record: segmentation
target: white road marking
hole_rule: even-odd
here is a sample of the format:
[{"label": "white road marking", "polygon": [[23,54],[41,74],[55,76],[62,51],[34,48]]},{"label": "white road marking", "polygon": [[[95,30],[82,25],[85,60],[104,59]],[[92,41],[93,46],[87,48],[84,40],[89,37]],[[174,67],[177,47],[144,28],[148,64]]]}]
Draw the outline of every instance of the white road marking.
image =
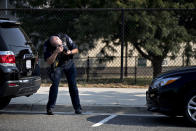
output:
[{"label": "white road marking", "polygon": [[116,117],[118,115],[112,115],[99,122],[91,126],[93,127],[97,127],[102,125],[103,124]]}]

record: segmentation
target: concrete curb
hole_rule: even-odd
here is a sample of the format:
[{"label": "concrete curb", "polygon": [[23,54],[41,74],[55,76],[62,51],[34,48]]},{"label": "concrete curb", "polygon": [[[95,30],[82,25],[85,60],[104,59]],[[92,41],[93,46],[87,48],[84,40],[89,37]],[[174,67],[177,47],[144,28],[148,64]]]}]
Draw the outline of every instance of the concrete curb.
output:
[{"label": "concrete curb", "polygon": [[[83,105],[82,107],[84,114],[85,112],[96,113],[103,113],[120,114],[131,114],[135,113],[137,114],[141,113],[144,114],[148,114],[151,113],[147,111],[147,107],[143,106],[138,107],[128,106],[122,106],[116,105],[118,106],[112,105]],[[20,111],[37,112],[44,112],[46,111],[46,107],[45,105],[29,104],[10,104],[4,109],[0,111],[2,112],[6,112],[13,111],[11,112],[17,111],[15,112]],[[54,109],[55,112],[74,112],[73,107],[70,105],[56,105]]]}]

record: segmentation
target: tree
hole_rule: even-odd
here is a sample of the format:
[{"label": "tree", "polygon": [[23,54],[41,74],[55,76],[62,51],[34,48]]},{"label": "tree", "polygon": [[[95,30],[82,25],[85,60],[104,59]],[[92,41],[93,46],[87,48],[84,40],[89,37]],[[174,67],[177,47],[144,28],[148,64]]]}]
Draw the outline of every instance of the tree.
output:
[{"label": "tree", "polygon": [[[139,53],[145,58],[151,61],[153,68],[153,76],[155,77],[162,72],[162,63],[163,61],[168,55],[170,53],[174,56],[176,56],[179,51],[181,47],[181,43],[186,39],[187,33],[184,27],[178,25],[178,19],[173,16],[168,12],[158,12],[147,15],[145,14],[147,13],[142,13],[139,18],[138,21],[133,21],[131,22],[137,26],[133,27],[134,31],[132,29],[130,32],[130,40],[133,44]],[[134,36],[133,37],[134,34],[138,34]]]},{"label": "tree", "polygon": [[[179,19],[180,18],[176,17],[175,13],[171,11],[169,12],[163,11],[159,12],[149,12],[145,11],[141,12],[128,12],[125,16],[125,27],[127,27],[125,41],[127,41],[133,45],[142,56],[143,57],[151,61],[153,69],[153,77],[155,77],[162,72],[162,63],[169,53],[170,53],[174,56],[176,56],[179,51],[181,47],[181,43],[185,41],[188,36],[188,34],[185,28],[184,27],[179,25]],[[167,5],[175,5],[173,4],[164,3],[162,0],[149,0],[142,2],[138,3],[136,2],[134,6],[138,7],[155,8],[165,8],[169,6]],[[118,4],[123,8],[127,7],[131,7],[131,5],[133,5],[131,1],[127,1],[129,2]]]}]

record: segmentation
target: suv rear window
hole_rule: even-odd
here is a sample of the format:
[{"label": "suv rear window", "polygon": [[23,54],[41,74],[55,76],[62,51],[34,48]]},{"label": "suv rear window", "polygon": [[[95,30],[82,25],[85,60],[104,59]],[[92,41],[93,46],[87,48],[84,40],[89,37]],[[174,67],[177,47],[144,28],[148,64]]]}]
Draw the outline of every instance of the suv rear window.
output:
[{"label": "suv rear window", "polygon": [[28,37],[23,32],[19,27],[12,27],[10,28],[0,28],[0,36],[3,41],[9,46],[14,46],[21,47],[19,46],[25,47],[29,47],[28,43],[29,41]]}]

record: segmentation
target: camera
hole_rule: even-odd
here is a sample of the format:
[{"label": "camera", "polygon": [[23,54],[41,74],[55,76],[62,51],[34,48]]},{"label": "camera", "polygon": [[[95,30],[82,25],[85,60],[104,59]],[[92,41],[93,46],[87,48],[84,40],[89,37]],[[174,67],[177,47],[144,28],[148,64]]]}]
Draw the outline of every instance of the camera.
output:
[{"label": "camera", "polygon": [[67,53],[68,49],[69,50],[67,46],[68,45],[63,45],[65,44],[61,45],[58,45],[58,47],[63,46],[63,52]]},{"label": "camera", "polygon": [[67,53],[68,49],[69,50],[67,46],[65,45],[63,45],[63,52]]}]

